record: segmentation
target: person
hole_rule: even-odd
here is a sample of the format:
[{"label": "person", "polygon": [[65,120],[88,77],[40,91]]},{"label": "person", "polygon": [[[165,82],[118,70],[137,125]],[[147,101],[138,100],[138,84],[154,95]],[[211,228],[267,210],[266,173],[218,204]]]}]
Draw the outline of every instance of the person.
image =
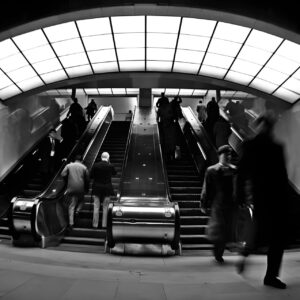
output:
[{"label": "person", "polygon": [[224,110],[227,114],[229,114],[230,117],[232,117],[236,116],[238,112],[238,108],[236,104],[236,103],[233,102],[232,99],[229,99],[228,102],[225,107]]},{"label": "person", "polygon": [[205,121],[204,120],[203,125],[206,131],[212,142],[214,142],[214,126],[220,115],[219,108],[218,104],[216,102],[214,97],[213,96],[211,101],[207,103],[206,111],[207,113],[207,117]]},{"label": "person", "polygon": [[117,174],[115,167],[110,163],[110,156],[108,152],[103,152],[101,155],[101,161],[95,163],[92,169],[91,174],[91,178],[93,178],[93,183],[92,190],[94,203],[93,212],[93,216],[92,227],[96,229],[99,224],[99,216],[100,204],[103,203],[102,227],[106,228],[107,210],[109,202],[111,196],[115,195],[112,184],[111,180],[113,176]]},{"label": "person", "polygon": [[82,106],[78,103],[78,99],[75,97],[71,99],[73,100],[73,102],[70,106],[69,110],[66,117],[70,117],[73,121],[76,127],[76,135],[78,139],[80,136],[83,132],[85,128],[86,124],[83,114],[83,110]]},{"label": "person", "polygon": [[[273,138],[273,130],[275,119],[270,113],[266,113],[258,118],[255,122],[257,130],[257,135],[253,138],[243,143],[242,150],[242,154],[238,165],[237,178],[237,198],[241,205],[245,202],[250,189],[253,206],[253,223],[255,227],[253,240],[255,248],[262,247],[267,247],[267,268],[264,280],[265,285],[281,289],[285,289],[287,285],[278,278],[287,237],[288,231],[288,180],[284,156],[283,147]],[[245,263],[244,257],[237,265],[239,273],[243,272]],[[241,254],[245,257],[250,253],[249,249]]]},{"label": "person", "polygon": [[197,105],[196,110],[198,114],[198,120],[202,123],[206,120],[207,116],[206,109],[206,107],[203,100],[203,97],[200,98],[202,99],[200,99],[198,104]]},{"label": "person", "polygon": [[69,220],[69,229],[72,229],[74,225],[74,212],[76,209],[76,216],[81,209],[83,205],[84,199],[84,194],[88,191],[89,183],[89,173],[86,166],[81,162],[81,155],[75,155],[75,161],[70,163],[65,166],[61,173],[61,175],[67,183],[67,195],[69,202],[68,210]]},{"label": "person", "polygon": [[161,96],[156,103],[156,107],[159,108],[164,105],[168,103],[169,103],[169,99],[166,97],[164,91],[163,93],[162,91]]},{"label": "person", "polygon": [[47,137],[43,140],[39,149],[41,164],[41,171],[43,179],[44,182],[48,182],[48,181],[54,173],[59,159],[60,153],[59,154],[60,142],[62,141],[62,137],[58,134],[54,128],[52,128],[49,132]]},{"label": "person", "polygon": [[72,118],[65,118],[62,122],[61,130],[62,144],[62,157],[66,158],[75,144],[77,136],[76,135],[76,127]]},{"label": "person", "polygon": [[232,148],[228,145],[223,145],[218,150],[219,162],[216,164],[209,167],[206,171],[200,201],[200,208],[205,213],[207,209],[211,209],[207,232],[208,239],[211,240],[214,245],[213,250],[213,254],[217,263],[224,263],[223,255],[226,243],[232,241],[233,237],[233,229],[235,208],[234,191],[234,178],[236,170],[236,167],[230,163]]},{"label": "person", "polygon": [[125,118],[125,121],[131,121],[132,119],[132,114],[133,114],[131,110],[129,110],[128,113]]},{"label": "person", "polygon": [[222,117],[220,115],[217,120],[215,122],[213,128],[213,142],[217,149],[223,145],[229,144],[228,143],[229,137],[231,133],[231,127],[229,122]]},{"label": "person", "polygon": [[95,99],[91,99],[90,103],[88,104],[86,108],[85,108],[88,119],[89,122],[93,117],[95,114],[97,110],[97,106],[94,100]]}]

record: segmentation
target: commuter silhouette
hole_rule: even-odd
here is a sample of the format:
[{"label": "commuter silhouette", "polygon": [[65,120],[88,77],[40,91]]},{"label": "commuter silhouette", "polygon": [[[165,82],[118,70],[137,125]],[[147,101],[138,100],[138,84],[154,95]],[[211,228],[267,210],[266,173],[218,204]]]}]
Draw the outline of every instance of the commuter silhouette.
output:
[{"label": "commuter silhouette", "polygon": [[131,110],[129,110],[128,113],[125,118],[125,121],[131,121],[132,119],[132,115],[133,115]]},{"label": "commuter silhouette", "polygon": [[176,159],[180,159],[181,157],[181,148],[180,150],[181,142],[181,138],[182,134],[181,133],[181,129],[179,124],[178,121],[183,118],[183,115],[181,107],[182,100],[180,96],[175,96],[173,100],[170,103],[172,107],[174,124],[175,128],[175,149],[174,158]]},{"label": "commuter silhouette", "polygon": [[156,107],[158,108],[165,104],[169,103],[169,99],[166,97],[164,91],[163,93],[162,91],[161,96],[156,103]]},{"label": "commuter silhouette", "polygon": [[67,184],[67,195],[69,202],[68,212],[69,216],[69,229],[72,229],[74,225],[74,213],[75,209],[77,215],[79,213],[84,203],[84,193],[88,191],[89,183],[89,176],[87,168],[81,161],[81,156],[76,154],[75,161],[70,163],[65,166],[61,174],[62,177],[66,180]]},{"label": "commuter silhouette", "polygon": [[207,103],[206,111],[207,113],[207,117],[206,119],[203,123],[203,125],[212,142],[214,142],[214,134],[213,132],[215,123],[218,119],[220,115],[219,111],[219,107],[215,100],[214,96],[211,101]]},{"label": "commuter silhouette", "polygon": [[109,161],[110,155],[106,152],[101,153],[101,161],[95,163],[92,169],[91,174],[91,178],[93,178],[93,197],[94,201],[93,218],[92,224],[93,228],[98,228],[99,222],[99,212],[101,203],[103,203],[102,228],[105,228],[107,219],[107,210],[110,199],[110,197],[115,195],[112,184],[111,178],[117,173],[114,167]]},{"label": "commuter silhouette", "polygon": [[[286,284],[278,279],[280,269],[285,245],[288,232],[287,224],[288,220],[288,180],[284,158],[283,147],[274,140],[272,133],[274,123],[274,119],[270,114],[266,114],[258,118],[255,122],[259,133],[252,139],[244,143],[243,148],[242,155],[239,163],[237,177],[237,200],[243,204],[247,197],[245,189],[251,190],[252,200],[254,208],[253,215],[255,228],[254,243],[255,247],[268,246],[267,259],[267,268],[263,284],[282,289],[286,288]],[[244,268],[245,259],[238,263],[238,271],[242,272]],[[247,256],[250,251],[244,251],[243,255]]]},{"label": "commuter silhouette", "polygon": [[196,110],[198,114],[198,120],[202,123],[206,120],[207,116],[206,109],[206,107],[203,101],[203,96],[199,101],[199,103],[197,105]]},{"label": "commuter silhouette", "polygon": [[69,110],[67,114],[67,118],[69,117],[73,120],[76,127],[76,135],[78,139],[83,132],[85,128],[86,124],[83,114],[83,110],[82,106],[78,103],[78,99],[74,97],[72,100],[73,100],[73,102],[70,106]]},{"label": "commuter silhouette", "polygon": [[208,239],[213,242],[214,245],[213,252],[215,259],[218,263],[224,263],[223,255],[226,243],[233,240],[233,224],[235,209],[234,194],[234,176],[237,168],[230,163],[232,148],[228,145],[224,145],[218,149],[219,161],[218,163],[208,168],[205,174],[204,184],[202,189],[200,205],[201,209],[205,211],[209,208],[211,209],[211,214],[207,230]]},{"label": "commuter silhouette", "polygon": [[72,118],[65,118],[62,122],[61,131],[61,135],[63,139],[62,144],[62,157],[67,157],[74,145],[75,145],[77,136],[76,133],[76,126]]},{"label": "commuter silhouette", "polygon": [[95,114],[97,110],[97,106],[94,100],[95,99],[91,99],[90,103],[88,104],[86,108],[85,108],[88,119],[89,122],[93,117]]}]

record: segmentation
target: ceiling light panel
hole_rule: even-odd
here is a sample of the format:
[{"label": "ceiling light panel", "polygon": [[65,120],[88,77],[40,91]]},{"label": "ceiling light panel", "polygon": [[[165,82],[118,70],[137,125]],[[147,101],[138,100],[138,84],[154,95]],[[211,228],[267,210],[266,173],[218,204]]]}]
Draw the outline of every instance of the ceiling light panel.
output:
[{"label": "ceiling light panel", "polygon": [[57,56],[62,56],[77,53],[84,52],[84,49],[81,41],[78,37],[77,39],[73,39],[60,42],[59,42],[52,44]]},{"label": "ceiling light panel", "polygon": [[112,61],[116,61],[116,57],[115,50],[113,49],[108,49],[110,50],[92,51],[88,52],[89,60],[90,58],[91,63],[108,62]]},{"label": "ceiling light panel", "polygon": [[207,90],[199,89],[195,89],[193,93],[193,96],[205,96],[207,94]]},{"label": "ceiling light panel", "polygon": [[233,42],[223,40],[219,39],[212,39],[208,49],[208,52],[217,54],[221,54],[225,56],[229,56],[234,57],[236,56],[241,47],[241,44]]},{"label": "ceiling light panel", "polygon": [[66,75],[65,71],[61,70],[58,70],[56,71],[44,74],[41,75],[41,77],[46,84],[50,84],[51,83],[60,81],[68,79],[67,75]]},{"label": "ceiling light panel", "polygon": [[66,69],[67,74],[71,77],[76,77],[80,76],[89,75],[93,74],[92,70],[90,66],[91,65],[83,65],[85,66],[80,66],[69,68]]},{"label": "ceiling light panel", "polygon": [[278,71],[286,74],[290,74],[294,72],[298,67],[299,69],[299,63],[296,62],[288,59],[284,57],[278,55],[274,55],[268,62],[266,65],[266,67],[271,68]]},{"label": "ceiling light panel", "polygon": [[255,78],[250,85],[250,87],[257,89],[270,94],[274,92],[274,90],[279,86],[277,85],[272,83],[258,78]]},{"label": "ceiling light panel", "polygon": [[34,48],[49,44],[42,30],[36,30],[34,31],[17,36],[13,38],[13,40],[17,45],[20,50],[23,51]]},{"label": "ceiling light panel", "polygon": [[165,92],[165,88],[152,88],[152,94],[155,95],[160,95],[160,94]]},{"label": "ceiling light panel", "polygon": [[165,34],[152,33],[148,33],[147,36],[147,47],[167,48],[175,48],[177,39],[177,34],[171,34],[163,33]]},{"label": "ceiling light panel", "polygon": [[215,38],[222,39],[238,43],[244,43],[245,39],[246,39],[251,29],[246,27],[231,24],[227,23],[219,22],[217,25],[216,29],[213,36],[215,40]]},{"label": "ceiling light panel", "polygon": [[172,62],[160,61],[148,61],[147,59],[147,71],[155,71],[170,72],[172,68]]},{"label": "ceiling light panel", "polygon": [[107,34],[103,35],[93,36],[87,37],[83,37],[83,41],[86,51],[90,51],[108,49],[113,49],[114,47],[113,39],[111,34]]},{"label": "ceiling light panel", "polygon": [[214,30],[216,23],[216,21],[202,19],[188,18],[183,18],[181,28],[181,34],[196,35],[198,36],[209,37],[211,36]]},{"label": "ceiling light panel", "polygon": [[254,63],[249,62],[244,60],[238,59],[236,59],[231,67],[231,70],[239,73],[243,73],[249,75],[254,76],[261,70],[262,66]]},{"label": "ceiling light panel", "polygon": [[262,49],[266,51],[273,52],[275,51],[282,41],[282,38],[260,31],[256,30],[253,30],[250,34],[245,44],[251,46]]},{"label": "ceiling light panel", "polygon": [[106,34],[111,34],[111,28],[109,18],[105,17],[106,18],[98,18],[83,20],[76,21],[77,24],[81,35],[83,37]]},{"label": "ceiling light panel", "polygon": [[208,37],[197,36],[187,35],[180,34],[177,48],[180,49],[184,49],[200,51],[206,51],[208,45],[210,40],[210,38]]},{"label": "ceiling light panel", "polygon": [[0,60],[2,60],[4,58],[20,53],[18,49],[15,45],[12,40],[8,39],[1,42],[0,43]]},{"label": "ceiling light panel", "polygon": [[194,91],[194,89],[180,89],[179,94],[181,96],[192,96],[192,95]]},{"label": "ceiling light panel", "polygon": [[286,80],[288,77],[289,76],[285,74],[274,70],[269,68],[264,68],[256,77],[261,79],[275,84],[278,85],[282,84],[284,80]]},{"label": "ceiling light panel", "polygon": [[199,73],[199,75],[204,75],[212,77],[221,78],[223,78],[225,75],[227,71],[226,69],[219,68],[211,66],[204,65],[203,64]]},{"label": "ceiling light panel", "polygon": [[0,89],[2,89],[9,86],[13,84],[11,80],[0,70]]},{"label": "ceiling light panel", "polygon": [[252,79],[253,81],[253,76],[247,75],[242,73],[231,71],[229,71],[226,76],[225,79],[226,80],[234,82],[240,84],[244,85],[248,85],[251,81]]},{"label": "ceiling light panel", "polygon": [[125,88],[112,88],[112,93],[115,95],[125,95],[126,93],[126,92]]},{"label": "ceiling light panel", "polygon": [[118,48],[132,48],[145,47],[145,35],[142,33],[124,33],[120,34],[114,34],[116,46]]},{"label": "ceiling light panel", "polygon": [[140,32],[143,33],[145,32],[145,16],[122,16],[118,17],[111,17],[113,31],[115,34],[118,33]]},{"label": "ceiling light panel", "polygon": [[249,94],[244,92],[238,91],[235,93],[235,97],[242,98],[247,98]]},{"label": "ceiling light panel", "polygon": [[278,50],[277,49],[276,54],[284,57],[290,60],[292,60],[300,64],[300,45],[290,41],[285,40],[280,46]]},{"label": "ceiling light panel", "polygon": [[283,99],[288,102],[293,103],[297,101],[300,97],[300,95],[296,93],[283,88],[280,88],[274,92],[273,95]]},{"label": "ceiling light panel", "polygon": [[118,72],[119,70],[118,65],[116,61],[115,62],[111,62],[97,63],[93,63],[92,66],[95,73],[101,73]]},{"label": "ceiling light panel", "polygon": [[281,86],[284,88],[297,93],[300,94],[300,80],[298,80],[294,78],[290,78]]},{"label": "ceiling light panel", "polygon": [[61,95],[65,95],[63,96],[67,95],[68,96],[72,94],[72,91],[69,89],[59,89],[59,94]]},{"label": "ceiling light panel", "polygon": [[27,66],[20,68],[16,70],[7,73],[7,74],[13,81],[17,83],[22,81],[36,76],[36,74],[32,68],[31,66]]},{"label": "ceiling light panel", "polygon": [[139,89],[137,88],[126,88],[126,93],[131,95],[135,95],[139,94]]},{"label": "ceiling light panel", "polygon": [[101,96],[102,95],[111,95],[112,93],[112,92],[111,88],[98,88],[98,90]]},{"label": "ceiling light panel", "polygon": [[168,97],[168,95],[173,95],[174,96],[178,95],[179,91],[179,89],[166,88],[165,93]]},{"label": "ceiling light panel", "polygon": [[50,59],[45,61],[39,62],[32,65],[39,74],[43,74],[51,72],[62,69],[61,65],[58,60],[57,58],[53,58],[55,59]]},{"label": "ceiling light panel", "polygon": [[75,66],[86,65],[89,63],[85,53],[76,53],[78,54],[74,54],[60,57],[60,60],[64,67],[66,68]]},{"label": "ceiling light panel", "polygon": [[181,17],[175,17],[155,16],[147,16],[147,32],[150,33],[154,33],[152,32],[159,33],[178,33],[179,29],[180,21]]},{"label": "ceiling light panel", "polygon": [[80,88],[78,89],[76,89],[76,95],[78,96],[82,95],[80,96],[86,96],[86,94],[84,90],[85,89]]},{"label": "ceiling light panel", "polygon": [[27,91],[44,85],[44,84],[41,79],[37,76],[33,77],[18,83],[18,85],[23,91]]},{"label": "ceiling light panel", "polygon": [[55,57],[55,55],[52,49],[49,45],[45,45],[32,49],[28,50],[23,52],[24,55],[30,63],[34,63],[47,60]]},{"label": "ceiling light panel", "polygon": [[44,28],[44,31],[48,38],[51,43],[77,38],[79,37],[79,34],[75,24],[75,22],[70,22],[62,24]]},{"label": "ceiling light panel", "polygon": [[204,65],[214,66],[217,67],[227,69],[229,68],[233,61],[233,58],[231,57],[215,54],[211,53],[207,53],[203,62]]},{"label": "ceiling light panel", "polygon": [[199,64],[186,63],[180,62],[176,62],[174,63],[173,72],[186,73],[193,74],[197,74],[199,69]]},{"label": "ceiling light panel", "polygon": [[145,61],[119,61],[120,70],[121,72],[128,71],[144,71],[145,69]]},{"label": "ceiling light panel", "polygon": [[85,88],[84,90],[87,95],[98,95],[99,93],[97,88]]},{"label": "ceiling light panel", "polygon": [[132,60],[145,60],[145,49],[143,48],[131,48],[127,49],[117,49],[117,53],[119,61]]},{"label": "ceiling light panel", "polygon": [[239,53],[238,58],[241,59],[256,63],[256,64],[263,65],[265,64],[272,54],[272,52],[266,51],[255,47],[244,45]]},{"label": "ceiling light panel", "polygon": [[193,51],[177,49],[176,54],[175,61],[185,62],[199,64],[201,63],[204,55],[204,52],[197,51]]},{"label": "ceiling light panel", "polygon": [[5,100],[16,95],[20,94],[22,91],[15,85],[11,85],[5,88],[0,90],[0,98],[4,100]]},{"label": "ceiling light panel", "polygon": [[10,56],[0,60],[0,68],[5,72],[9,72],[25,66],[27,66],[29,65],[25,58],[20,54],[15,54],[17,55]]},{"label": "ceiling light panel", "polygon": [[156,48],[155,48],[148,48],[147,51],[147,59],[150,60],[160,60],[169,61],[173,61],[175,49]]}]

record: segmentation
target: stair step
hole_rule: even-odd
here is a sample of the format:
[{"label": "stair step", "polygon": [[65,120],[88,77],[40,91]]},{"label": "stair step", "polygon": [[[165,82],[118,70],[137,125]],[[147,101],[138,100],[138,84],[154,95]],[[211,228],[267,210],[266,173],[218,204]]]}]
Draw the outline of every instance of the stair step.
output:
[{"label": "stair step", "polygon": [[94,245],[99,245],[103,246],[105,242],[105,240],[104,239],[96,238],[77,237],[75,237],[65,236],[62,240],[61,243],[77,244]]}]

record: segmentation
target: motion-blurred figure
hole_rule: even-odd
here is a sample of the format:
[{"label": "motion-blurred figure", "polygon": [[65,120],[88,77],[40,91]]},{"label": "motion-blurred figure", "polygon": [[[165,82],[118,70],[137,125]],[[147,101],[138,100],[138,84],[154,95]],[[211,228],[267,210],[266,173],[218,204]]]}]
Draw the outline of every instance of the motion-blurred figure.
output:
[{"label": "motion-blurred figure", "polygon": [[197,105],[196,110],[198,114],[198,120],[202,123],[206,120],[207,116],[206,109],[206,107],[203,100],[203,96],[199,101],[199,103]]},{"label": "motion-blurred figure", "polygon": [[88,116],[88,121],[90,121],[94,116],[97,110],[97,106],[94,100],[95,99],[91,99],[90,103],[85,107],[87,118]]}]

